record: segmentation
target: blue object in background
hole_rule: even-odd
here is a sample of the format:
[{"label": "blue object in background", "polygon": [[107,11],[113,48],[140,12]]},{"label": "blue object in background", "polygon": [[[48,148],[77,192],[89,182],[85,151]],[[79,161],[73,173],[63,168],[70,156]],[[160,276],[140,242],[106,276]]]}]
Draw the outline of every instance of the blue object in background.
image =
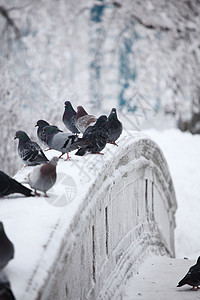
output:
[{"label": "blue object in background", "polygon": [[[121,47],[119,51],[119,66],[120,64],[119,71],[119,83],[121,87],[121,91],[119,95],[119,106],[122,107],[126,105],[127,101],[125,97],[125,92],[129,87],[131,82],[135,82],[137,75],[135,64],[133,60],[134,56],[132,48],[133,42],[133,38],[129,37],[124,37],[123,41],[123,45]],[[135,111],[136,109],[134,106],[133,110],[129,106],[129,111]]]},{"label": "blue object in background", "polygon": [[[100,5],[95,4],[91,9],[90,14],[90,18],[93,23],[94,21],[94,27],[93,25],[90,34],[90,54],[92,55],[93,59],[91,60],[90,67],[90,86],[92,97],[91,103],[93,107],[96,107],[96,109],[100,109],[102,95],[101,97],[101,67],[102,59],[101,46],[104,36],[105,33],[103,29],[101,24],[105,6],[104,4]],[[99,0],[100,4],[104,0]]]},{"label": "blue object in background", "polygon": [[[90,13],[91,21],[98,23],[102,21],[101,18],[103,14],[103,11],[105,7],[105,5],[94,5],[91,10]],[[99,0],[99,2],[103,2],[103,0]]]}]

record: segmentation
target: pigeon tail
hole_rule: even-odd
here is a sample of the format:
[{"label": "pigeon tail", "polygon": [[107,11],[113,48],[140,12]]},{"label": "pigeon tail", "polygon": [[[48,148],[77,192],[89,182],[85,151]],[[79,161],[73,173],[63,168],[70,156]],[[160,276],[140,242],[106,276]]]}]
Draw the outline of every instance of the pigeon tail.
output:
[{"label": "pigeon tail", "polygon": [[66,141],[62,148],[64,150],[68,145],[71,139],[70,151],[72,151],[78,149],[78,148],[86,143],[85,139],[81,138],[77,138],[77,136],[69,136],[69,137]]},{"label": "pigeon tail", "polygon": [[87,146],[81,148],[74,154],[78,156],[83,156],[87,151]]},{"label": "pigeon tail", "polygon": [[180,287],[184,285],[185,284],[180,285],[182,284],[178,283],[177,287]]},{"label": "pigeon tail", "polygon": [[28,188],[19,183],[18,188],[17,187],[16,192],[20,193],[28,197],[30,196],[34,196],[34,195],[31,189]]}]

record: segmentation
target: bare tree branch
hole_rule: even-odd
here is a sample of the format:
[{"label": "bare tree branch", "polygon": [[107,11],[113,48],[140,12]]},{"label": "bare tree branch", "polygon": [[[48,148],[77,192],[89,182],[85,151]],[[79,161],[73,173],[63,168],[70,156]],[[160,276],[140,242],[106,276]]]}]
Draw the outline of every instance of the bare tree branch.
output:
[{"label": "bare tree branch", "polygon": [[6,19],[8,26],[11,26],[13,28],[17,38],[19,38],[21,34],[20,35],[20,31],[16,25],[14,21],[10,16],[7,9],[6,9],[2,6],[0,6],[0,14]]},{"label": "bare tree branch", "polygon": [[165,26],[157,25],[156,26],[151,24],[147,24],[137,16],[132,14],[131,17],[132,18],[138,22],[139,24],[149,29],[154,29],[152,30],[157,29],[159,29],[163,31],[170,31],[170,28]]}]

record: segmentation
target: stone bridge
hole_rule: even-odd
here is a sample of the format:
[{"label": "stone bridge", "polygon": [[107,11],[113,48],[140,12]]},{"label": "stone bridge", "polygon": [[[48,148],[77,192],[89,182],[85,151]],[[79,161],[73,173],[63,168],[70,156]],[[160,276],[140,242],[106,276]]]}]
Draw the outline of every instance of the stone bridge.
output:
[{"label": "stone bridge", "polygon": [[[49,194],[48,203],[45,198],[39,197],[28,200],[24,198],[17,199],[21,215],[20,221],[15,220],[15,225],[20,232],[20,244],[16,235],[16,250],[19,254],[9,265],[8,270],[13,288],[16,292],[16,297],[21,300],[104,299],[117,299],[123,286],[127,280],[140,266],[143,261],[151,254],[156,254],[174,257],[174,242],[175,214],[177,206],[174,189],[167,163],[160,148],[151,139],[139,132],[125,131],[118,141],[119,146],[107,145],[104,151],[104,155],[87,155],[83,157],[76,157],[71,153],[71,162],[59,161],[57,183]],[[35,231],[40,236],[45,232],[43,240],[35,235],[30,235],[30,241],[21,237],[25,221],[30,231]],[[2,205],[7,224],[11,232],[11,224],[9,225],[10,210],[3,203]],[[15,176],[20,180],[25,176],[29,168],[25,168]],[[25,247],[30,247],[26,263],[22,260],[23,252]],[[26,276],[24,282],[20,283],[20,275],[18,270]],[[70,185],[72,194],[70,199],[69,192]],[[28,223],[27,221],[27,211],[29,211]],[[66,193],[65,185],[69,187]]]}]

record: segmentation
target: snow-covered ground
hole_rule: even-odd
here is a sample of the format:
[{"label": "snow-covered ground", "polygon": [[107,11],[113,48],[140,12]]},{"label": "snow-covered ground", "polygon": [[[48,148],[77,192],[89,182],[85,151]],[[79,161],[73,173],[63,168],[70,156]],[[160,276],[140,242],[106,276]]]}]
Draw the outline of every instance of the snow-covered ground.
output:
[{"label": "snow-covered ground", "polygon": [[[151,257],[144,262],[139,269],[137,274],[135,274],[129,280],[123,290],[122,295],[123,300],[143,299],[147,300],[190,299],[200,299],[199,292],[193,292],[189,286],[185,286],[180,288],[175,287],[177,284],[187,272],[189,267],[193,265],[200,254],[200,241],[199,237],[200,223],[199,219],[200,205],[200,159],[199,155],[200,143],[200,135],[194,135],[171,128],[166,130],[159,131],[154,129],[145,130],[145,133],[149,135],[161,148],[168,162],[175,189],[178,206],[176,217],[175,243],[176,259],[172,259],[165,257]],[[183,260],[184,256],[193,260]]]},{"label": "snow-covered ground", "polygon": [[160,131],[153,129],[143,131],[150,136],[162,149],[168,163],[175,189],[178,206],[176,217],[176,222],[177,226],[175,232],[175,242],[176,258],[182,258],[186,257],[190,259],[196,259],[200,254],[200,241],[199,237],[200,227],[200,221],[199,217],[200,211],[200,156],[199,152],[200,146],[200,135],[193,135],[187,132],[182,132],[177,129],[171,129]]},{"label": "snow-covered ground", "polygon": [[122,295],[122,300],[138,300],[136,299],[145,300],[175,300],[179,299],[181,300],[196,299],[200,298],[198,291],[192,291],[190,286],[186,285],[182,287],[177,288],[176,286],[179,281],[184,277],[190,267],[196,263],[194,260],[187,260],[175,259],[167,257],[154,256],[147,259],[141,266],[138,273],[133,275],[131,279],[124,288]]}]

